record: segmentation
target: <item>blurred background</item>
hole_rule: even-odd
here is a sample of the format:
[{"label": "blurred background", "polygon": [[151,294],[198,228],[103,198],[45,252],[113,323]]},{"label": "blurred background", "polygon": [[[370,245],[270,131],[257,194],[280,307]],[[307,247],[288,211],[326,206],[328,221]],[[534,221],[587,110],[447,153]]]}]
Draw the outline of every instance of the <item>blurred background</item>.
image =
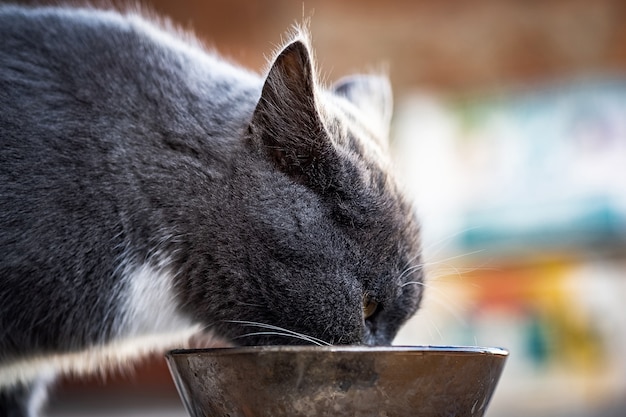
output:
[{"label": "blurred background", "polygon": [[[486,416],[626,416],[626,110],[626,3],[622,0],[498,0],[450,1],[437,0],[335,1],[154,0],[141,3],[198,34],[206,44],[232,60],[260,72],[290,26],[309,18],[314,47],[325,80],[331,81],[350,73],[386,68],[394,86],[396,112],[391,143],[398,173],[416,202],[423,224],[428,277],[424,307],[399,335],[396,344],[478,345],[506,347],[512,354]],[[49,409],[51,416],[114,415],[185,416],[162,359],[154,357],[129,374],[95,378],[88,383],[69,380],[62,382]]]}]

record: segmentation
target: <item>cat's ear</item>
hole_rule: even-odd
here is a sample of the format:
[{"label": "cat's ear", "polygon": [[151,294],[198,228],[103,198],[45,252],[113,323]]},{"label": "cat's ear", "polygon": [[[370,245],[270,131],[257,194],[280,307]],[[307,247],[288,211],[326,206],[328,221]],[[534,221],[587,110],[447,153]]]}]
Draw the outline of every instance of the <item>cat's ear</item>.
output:
[{"label": "cat's ear", "polygon": [[386,140],[389,133],[389,129],[393,110],[393,101],[391,85],[387,77],[378,75],[352,75],[339,80],[333,87],[333,90],[336,95],[343,97],[356,106],[371,126],[382,139]]},{"label": "cat's ear", "polygon": [[316,180],[326,155],[331,154],[333,148],[323,124],[317,107],[316,94],[316,82],[311,55],[307,43],[302,40],[295,40],[283,49],[272,64],[266,79],[249,127],[249,133],[253,142],[270,158],[277,168],[300,181],[310,183]]}]

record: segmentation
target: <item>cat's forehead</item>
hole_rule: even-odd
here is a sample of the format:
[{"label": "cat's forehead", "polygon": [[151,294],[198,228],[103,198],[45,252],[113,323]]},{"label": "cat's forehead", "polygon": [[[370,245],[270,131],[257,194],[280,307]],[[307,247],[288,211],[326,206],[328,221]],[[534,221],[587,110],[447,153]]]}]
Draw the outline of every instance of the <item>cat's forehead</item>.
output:
[{"label": "cat's forehead", "polygon": [[363,219],[369,225],[363,230],[371,230],[382,228],[387,231],[377,236],[387,236],[389,241],[396,241],[403,238],[393,234],[401,231],[417,235],[417,226],[413,204],[406,196],[393,168],[388,147],[388,139],[385,132],[361,114],[357,108],[343,98],[328,93],[323,96],[324,104],[321,114],[325,127],[342,159],[342,163],[350,165],[353,177],[347,186],[350,190],[345,194],[350,196],[352,203],[342,202],[344,208],[353,211],[352,215],[366,215]]},{"label": "cat's forehead", "polygon": [[[418,246],[417,241],[419,226],[412,201],[404,194],[402,185],[395,174],[388,147],[387,130],[378,126],[358,111],[360,110],[346,100],[328,93],[325,97],[325,111],[322,115],[326,128],[333,140],[340,149],[345,163],[348,159],[359,179],[359,191],[355,200],[357,209],[369,213],[373,229],[382,228],[386,231],[378,236],[387,236],[389,241],[412,241],[411,246]],[[400,232],[403,236],[395,234]]]}]

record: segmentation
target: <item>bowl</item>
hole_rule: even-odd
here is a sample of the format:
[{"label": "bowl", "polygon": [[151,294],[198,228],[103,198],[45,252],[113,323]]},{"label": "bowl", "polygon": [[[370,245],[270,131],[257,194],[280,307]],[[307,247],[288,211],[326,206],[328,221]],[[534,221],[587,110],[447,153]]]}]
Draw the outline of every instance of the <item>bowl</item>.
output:
[{"label": "bowl", "polygon": [[494,391],[508,355],[508,351],[497,348],[469,347],[419,347],[305,346],[265,346],[253,347],[173,350],[166,355],[167,362],[184,405],[191,417],[311,417],[315,416],[388,417],[482,416]]}]

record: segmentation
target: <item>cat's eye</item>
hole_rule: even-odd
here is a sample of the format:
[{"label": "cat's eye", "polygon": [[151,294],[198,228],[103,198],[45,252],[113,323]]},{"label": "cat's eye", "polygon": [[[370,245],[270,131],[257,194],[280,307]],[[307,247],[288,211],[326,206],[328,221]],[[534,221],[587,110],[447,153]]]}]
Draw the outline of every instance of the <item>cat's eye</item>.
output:
[{"label": "cat's eye", "polygon": [[363,299],[363,314],[365,319],[367,319],[374,315],[378,307],[378,302],[368,295],[365,295]]}]

